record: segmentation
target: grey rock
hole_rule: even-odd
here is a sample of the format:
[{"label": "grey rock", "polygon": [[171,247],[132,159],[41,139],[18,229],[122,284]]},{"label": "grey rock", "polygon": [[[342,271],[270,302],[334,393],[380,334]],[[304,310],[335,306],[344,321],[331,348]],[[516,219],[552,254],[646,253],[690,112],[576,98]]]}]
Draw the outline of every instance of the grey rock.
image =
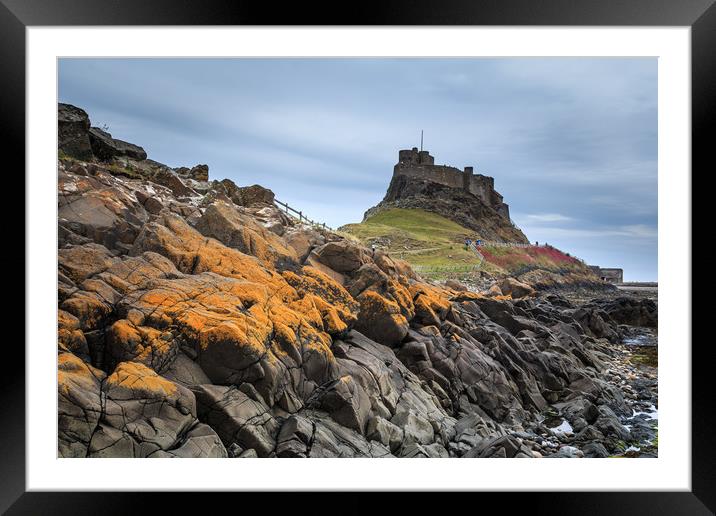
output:
[{"label": "grey rock", "polygon": [[70,104],[58,103],[58,149],[70,157],[88,161],[93,158],[88,132],[90,128],[90,121],[87,113],[83,110]]},{"label": "grey rock", "polygon": [[373,417],[368,423],[366,431],[366,435],[369,439],[377,441],[387,447],[394,453],[400,446],[403,440],[404,433],[402,429],[396,425],[388,421],[381,417]]},{"label": "grey rock", "polygon": [[607,449],[601,443],[597,442],[592,442],[594,443],[589,443],[583,447],[583,452],[585,457],[592,458],[604,458],[609,456]]},{"label": "grey rock", "polygon": [[280,425],[270,413],[266,406],[250,398],[244,393],[234,387],[211,385],[201,385],[193,387],[198,405],[198,413],[201,420],[211,426],[218,434],[225,446],[229,446],[234,442],[244,449],[254,448],[259,456],[264,457],[273,451]]},{"label": "grey rock", "polygon": [[109,161],[116,157],[121,157],[125,156],[133,159],[142,160],[146,159],[147,155],[143,148],[133,144],[120,140],[112,138],[111,134],[96,127],[89,128],[89,138],[94,156],[103,161]]},{"label": "grey rock", "polygon": [[[98,427],[93,434],[88,451],[89,457],[150,457],[164,452],[168,454],[177,453],[181,456],[207,452],[223,456],[225,449],[214,442],[217,438],[212,430],[203,427],[194,428],[197,424],[196,405],[193,393],[185,387],[161,378],[155,372],[143,365],[132,362],[123,362],[117,366],[116,370],[103,381],[102,390],[105,401]],[[194,439],[193,443],[183,447],[189,439]]]}]

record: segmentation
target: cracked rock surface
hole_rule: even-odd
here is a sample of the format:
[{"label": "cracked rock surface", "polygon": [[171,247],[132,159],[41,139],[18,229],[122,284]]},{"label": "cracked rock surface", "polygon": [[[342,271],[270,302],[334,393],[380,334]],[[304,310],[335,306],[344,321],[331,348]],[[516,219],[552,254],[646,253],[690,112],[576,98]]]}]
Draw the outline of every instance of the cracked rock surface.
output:
[{"label": "cracked rock surface", "polygon": [[207,165],[173,169],[148,159],[133,146],[104,135],[101,147],[90,136],[87,115],[71,107],[61,107],[62,156],[58,164],[58,455],[62,457],[417,457],[594,457],[621,454],[627,446],[654,439],[657,373],[632,368],[622,342],[625,332],[656,326],[656,304],[645,300],[623,299],[575,304],[556,294],[542,295],[521,282],[503,286],[501,295],[430,283],[417,276],[406,263],[364,248],[334,233],[301,225],[274,205],[272,192],[256,185],[242,189],[229,181],[209,181]]}]

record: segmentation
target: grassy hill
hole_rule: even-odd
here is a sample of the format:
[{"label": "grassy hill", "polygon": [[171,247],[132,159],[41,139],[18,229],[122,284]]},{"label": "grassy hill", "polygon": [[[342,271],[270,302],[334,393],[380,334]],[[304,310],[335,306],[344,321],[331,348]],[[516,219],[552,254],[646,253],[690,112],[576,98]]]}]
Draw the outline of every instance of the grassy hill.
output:
[{"label": "grassy hill", "polygon": [[[409,209],[395,208],[382,211],[372,216],[362,223],[343,226],[340,230],[369,246],[373,244],[386,251],[392,256],[403,259],[420,269],[436,269],[427,271],[440,276],[440,269],[454,268],[457,272],[470,273],[481,261],[473,251],[465,249],[464,242],[465,238],[475,239],[479,237],[472,231],[442,216],[420,209]],[[586,267],[581,261],[552,247],[508,247],[487,245],[479,247],[485,259],[478,269],[496,275],[514,275],[533,269],[557,272],[574,271],[583,271]]]},{"label": "grassy hill", "polygon": [[343,226],[340,230],[353,236],[366,245],[375,244],[378,248],[389,252],[392,256],[404,259],[414,265],[435,267],[462,266],[466,267],[477,265],[480,260],[475,253],[464,248],[464,238],[475,238],[474,232],[439,215],[420,209],[406,209],[396,208],[379,212],[362,223]]}]

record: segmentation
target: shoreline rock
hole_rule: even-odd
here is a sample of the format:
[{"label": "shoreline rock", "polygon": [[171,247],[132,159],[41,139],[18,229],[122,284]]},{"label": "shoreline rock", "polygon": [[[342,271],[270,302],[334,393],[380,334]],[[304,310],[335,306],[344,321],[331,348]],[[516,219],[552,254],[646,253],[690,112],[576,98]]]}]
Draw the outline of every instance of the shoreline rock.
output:
[{"label": "shoreline rock", "polygon": [[[59,455],[78,457],[553,457],[652,456],[657,453],[658,387],[654,357],[628,342],[646,335],[656,343],[657,303],[631,298],[572,300],[560,294],[538,291],[518,277],[502,281],[493,291],[476,292],[459,284],[440,285],[422,280],[406,263],[332,233],[303,226],[273,205],[273,192],[256,185],[242,188],[229,181],[202,182],[205,169],[178,171],[147,159],[128,158],[126,167],[93,158],[60,158],[58,165],[58,337]],[[67,143],[89,126],[80,112],[67,112]]]}]

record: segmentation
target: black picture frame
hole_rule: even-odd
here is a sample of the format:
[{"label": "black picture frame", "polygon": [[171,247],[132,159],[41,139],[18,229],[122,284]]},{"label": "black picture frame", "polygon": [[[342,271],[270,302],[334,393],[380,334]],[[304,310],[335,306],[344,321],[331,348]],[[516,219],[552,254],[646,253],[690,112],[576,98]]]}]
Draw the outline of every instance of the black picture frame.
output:
[{"label": "black picture frame", "polygon": [[[2,155],[16,161],[14,171],[25,170],[25,29],[30,26],[103,25],[410,25],[691,26],[692,118],[692,181],[714,167],[710,160],[716,115],[716,6],[712,0],[443,0],[436,2],[414,0],[350,3],[296,2],[278,7],[270,3],[223,0],[103,0],[0,0],[0,69],[3,75],[0,90],[0,144]],[[531,511],[570,514],[713,514],[716,503],[714,484],[713,405],[709,355],[710,339],[692,339],[692,492],[491,493],[470,494],[470,502],[450,494],[452,507],[487,502],[523,506]],[[25,350],[8,336],[5,341],[0,410],[2,420],[0,446],[0,509],[11,514],[124,514],[150,508],[150,502],[159,502],[164,511],[187,511],[188,494],[170,493],[51,493],[25,492]],[[296,507],[318,507],[304,494],[271,495],[271,511],[284,504]],[[341,500],[341,513],[369,511],[378,504],[365,504],[361,493],[347,493]],[[412,493],[401,502],[403,513],[430,502],[425,493]],[[230,494],[210,493],[212,505],[230,503]],[[17,262],[24,247],[17,243],[12,258]],[[31,306],[25,312],[26,325]]]}]

